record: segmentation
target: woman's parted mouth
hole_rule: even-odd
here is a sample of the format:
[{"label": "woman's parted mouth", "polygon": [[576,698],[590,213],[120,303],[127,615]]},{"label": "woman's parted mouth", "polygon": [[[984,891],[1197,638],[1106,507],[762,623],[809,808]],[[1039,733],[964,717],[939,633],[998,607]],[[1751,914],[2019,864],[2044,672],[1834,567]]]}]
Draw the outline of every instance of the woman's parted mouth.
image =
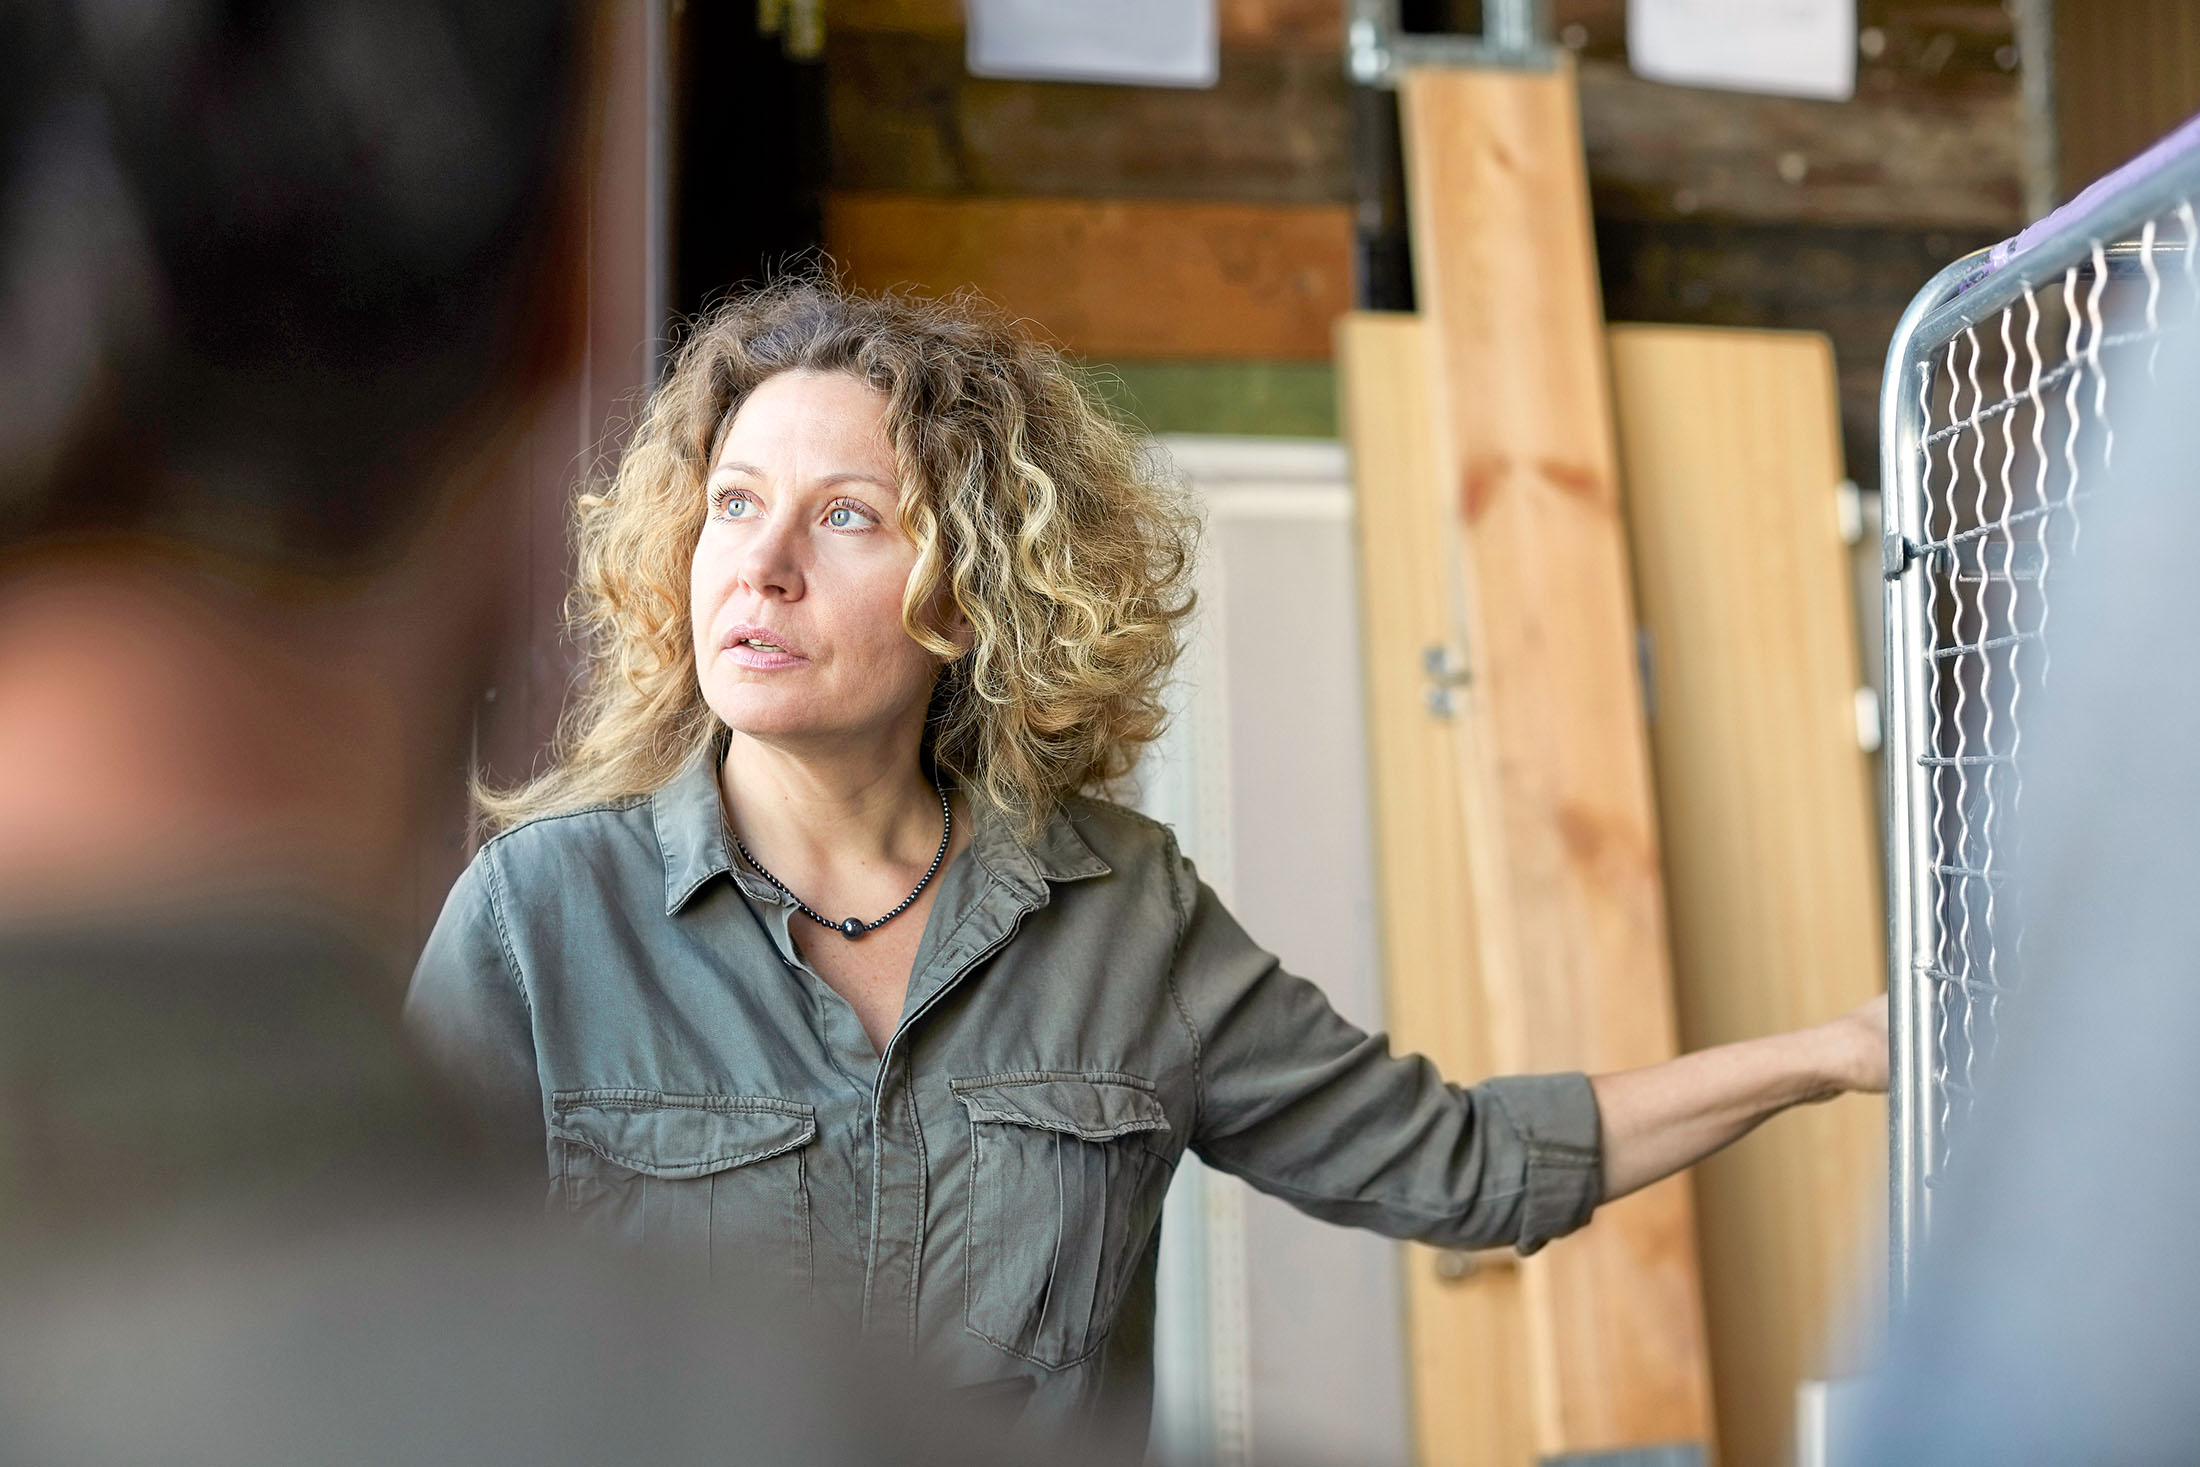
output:
[{"label": "woman's parted mouth", "polygon": [[721,651],[747,650],[766,659],[807,660],[806,655],[782,634],[774,629],[759,625],[744,624],[730,628],[722,639]]}]

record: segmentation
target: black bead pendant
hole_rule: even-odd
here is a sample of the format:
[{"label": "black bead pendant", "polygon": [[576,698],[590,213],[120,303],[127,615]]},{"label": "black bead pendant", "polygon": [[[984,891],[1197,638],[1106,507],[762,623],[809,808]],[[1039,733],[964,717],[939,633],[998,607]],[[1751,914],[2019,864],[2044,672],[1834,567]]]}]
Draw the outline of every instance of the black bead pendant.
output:
[{"label": "black bead pendant", "polygon": [[849,917],[839,924],[839,930],[845,938],[852,940],[862,935],[866,929],[864,924],[860,919]]}]

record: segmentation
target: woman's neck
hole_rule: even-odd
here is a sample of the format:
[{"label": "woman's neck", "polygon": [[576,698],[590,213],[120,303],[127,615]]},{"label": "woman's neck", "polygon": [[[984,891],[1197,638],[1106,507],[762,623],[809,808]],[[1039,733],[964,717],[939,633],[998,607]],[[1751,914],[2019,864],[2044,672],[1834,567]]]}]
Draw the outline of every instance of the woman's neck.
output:
[{"label": "woman's neck", "polygon": [[720,767],[720,786],[728,819],[748,849],[782,879],[799,888],[800,880],[855,870],[889,871],[929,864],[941,841],[941,803],[920,765],[921,727],[908,734],[830,750],[797,750],[734,732]]}]

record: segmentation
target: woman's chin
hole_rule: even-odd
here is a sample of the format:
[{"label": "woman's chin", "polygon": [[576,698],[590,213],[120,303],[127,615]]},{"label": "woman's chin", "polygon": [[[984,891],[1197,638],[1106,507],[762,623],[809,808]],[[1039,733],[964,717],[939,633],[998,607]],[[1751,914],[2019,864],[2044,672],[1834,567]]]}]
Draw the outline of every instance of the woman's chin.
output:
[{"label": "woman's chin", "polygon": [[788,695],[792,691],[758,686],[744,681],[729,687],[706,688],[706,701],[720,720],[736,733],[764,739],[793,739],[832,732],[845,718],[836,718],[815,699]]}]

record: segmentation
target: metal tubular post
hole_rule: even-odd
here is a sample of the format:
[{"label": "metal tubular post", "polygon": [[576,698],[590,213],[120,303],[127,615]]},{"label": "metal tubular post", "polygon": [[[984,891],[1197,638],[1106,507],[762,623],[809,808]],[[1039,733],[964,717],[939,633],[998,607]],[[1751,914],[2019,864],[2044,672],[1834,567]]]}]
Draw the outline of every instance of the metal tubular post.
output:
[{"label": "metal tubular post", "polygon": [[1484,39],[1492,48],[1502,52],[1525,54],[1547,42],[1542,32],[1543,6],[1539,0],[1484,0]]},{"label": "metal tubular post", "polygon": [[1923,415],[1918,399],[1916,337],[1920,325],[1981,262],[1977,254],[1945,267],[1916,295],[1897,326],[1887,357],[1881,393],[1882,502],[1886,552],[1885,658],[1889,701],[1885,758],[1889,785],[1886,859],[1890,1002],[1890,1189],[1889,1256],[1891,1294],[1897,1308],[1907,1298],[1912,1252],[1923,1236],[1924,1184],[1932,1123],[1929,1007],[1932,995],[1915,967],[1922,940],[1931,933],[1934,912],[1918,873],[1928,865],[1930,793],[1918,755],[1929,739],[1930,688],[1925,683],[1925,654],[1931,631],[1923,625],[1922,568],[1910,562],[1910,548],[1925,538],[1920,478]]},{"label": "metal tubular post", "polygon": [[1483,34],[1404,32],[1401,23],[1401,0],[1348,0],[1345,46],[1345,72],[1356,85],[1395,89],[1402,71],[1415,67],[1463,66],[1547,70],[1556,64],[1556,53],[1548,38],[1548,0],[1485,0]]}]

